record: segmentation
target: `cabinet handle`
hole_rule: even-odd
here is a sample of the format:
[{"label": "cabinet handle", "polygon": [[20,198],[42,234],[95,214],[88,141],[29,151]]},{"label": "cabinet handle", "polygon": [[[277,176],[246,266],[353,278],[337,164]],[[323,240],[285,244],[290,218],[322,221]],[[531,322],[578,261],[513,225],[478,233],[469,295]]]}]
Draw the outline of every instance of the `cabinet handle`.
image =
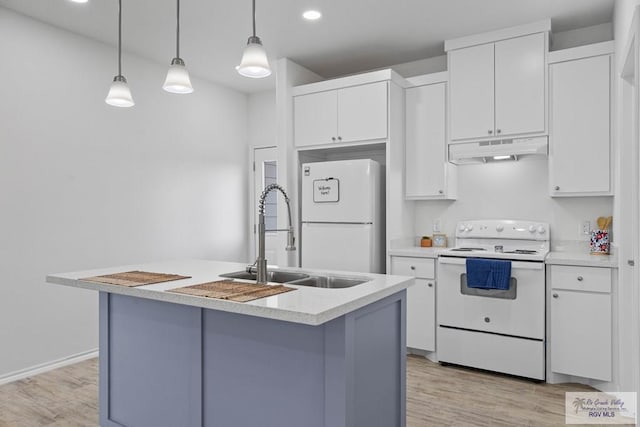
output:
[{"label": "cabinet handle", "polygon": [[497,129],[497,134],[501,134],[501,129]]},{"label": "cabinet handle", "polygon": [[411,271],[412,270],[415,270],[415,266],[411,265],[413,266],[410,266]]},{"label": "cabinet handle", "polygon": [[332,141],[336,142],[334,141],[336,141],[336,137],[332,137],[332,139],[331,137]]},{"label": "cabinet handle", "polygon": [[560,190],[560,187],[559,186],[555,186],[554,188],[556,191]]},{"label": "cabinet handle", "polygon": [[428,286],[429,287],[433,287],[433,283],[430,283],[429,281]]},{"label": "cabinet handle", "polygon": [[490,319],[489,317],[485,317],[484,320],[486,323],[490,323]]},{"label": "cabinet handle", "polygon": [[488,130],[488,134],[490,135],[493,134],[493,130]]},{"label": "cabinet handle", "polygon": [[341,136],[338,136],[338,140],[341,141],[342,140]]},{"label": "cabinet handle", "polygon": [[438,190],[439,195],[440,194],[443,194],[444,193],[443,190]]},{"label": "cabinet handle", "polygon": [[627,263],[628,265],[633,267],[634,265],[635,267],[635,261],[633,260],[628,260]]},{"label": "cabinet handle", "polygon": [[583,276],[577,276],[577,280],[579,281],[583,281]]},{"label": "cabinet handle", "polygon": [[560,296],[556,293],[555,292],[552,296],[554,297],[552,298],[557,298]]}]

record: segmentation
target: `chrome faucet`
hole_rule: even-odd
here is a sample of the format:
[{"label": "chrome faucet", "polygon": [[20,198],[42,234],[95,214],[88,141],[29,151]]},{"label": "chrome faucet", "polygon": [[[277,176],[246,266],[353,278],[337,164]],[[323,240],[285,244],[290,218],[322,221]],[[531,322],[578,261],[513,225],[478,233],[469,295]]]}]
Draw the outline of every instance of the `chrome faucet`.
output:
[{"label": "chrome faucet", "polygon": [[[263,191],[259,199],[258,232],[258,256],[254,264],[247,267],[247,271],[251,272],[255,266],[257,272],[256,283],[263,284],[267,282],[267,261],[265,258],[265,231],[287,231],[287,244],[285,250],[290,251],[296,250],[294,232],[292,222],[290,200],[284,189],[279,184],[269,184]],[[285,230],[266,230],[265,225],[264,207],[267,194],[273,190],[278,190],[283,194],[287,206],[288,216],[288,228]]]}]

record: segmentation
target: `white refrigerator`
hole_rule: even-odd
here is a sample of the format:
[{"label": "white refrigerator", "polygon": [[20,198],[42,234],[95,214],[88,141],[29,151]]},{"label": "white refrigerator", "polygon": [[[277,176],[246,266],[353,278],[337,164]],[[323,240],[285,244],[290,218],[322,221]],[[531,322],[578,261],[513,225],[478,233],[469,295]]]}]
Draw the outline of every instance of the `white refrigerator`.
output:
[{"label": "white refrigerator", "polygon": [[380,164],[370,159],[359,159],[302,164],[302,194],[301,219],[301,267],[312,268],[359,272],[384,273],[384,213],[385,193]]}]

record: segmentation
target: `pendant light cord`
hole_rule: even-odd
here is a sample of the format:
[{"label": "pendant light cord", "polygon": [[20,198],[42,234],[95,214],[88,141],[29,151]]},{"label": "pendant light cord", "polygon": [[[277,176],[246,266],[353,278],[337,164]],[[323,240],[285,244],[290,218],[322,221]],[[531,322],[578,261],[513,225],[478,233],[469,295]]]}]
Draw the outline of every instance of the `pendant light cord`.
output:
[{"label": "pendant light cord", "polygon": [[118,0],[118,55],[118,75],[120,76],[122,75],[121,70],[121,42],[122,14],[122,0]]},{"label": "pendant light cord", "polygon": [[252,0],[253,19],[253,37],[256,37],[256,21],[255,0]]},{"label": "pendant light cord", "polygon": [[180,0],[177,0],[177,15],[176,13],[177,19],[176,42],[176,58],[180,58],[179,50],[180,44]]}]

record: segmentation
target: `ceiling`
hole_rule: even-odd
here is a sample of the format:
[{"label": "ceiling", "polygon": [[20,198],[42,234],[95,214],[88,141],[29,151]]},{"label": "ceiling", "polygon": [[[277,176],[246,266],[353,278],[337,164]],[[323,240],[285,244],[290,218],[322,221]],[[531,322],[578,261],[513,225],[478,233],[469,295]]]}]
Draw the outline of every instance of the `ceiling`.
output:
[{"label": "ceiling", "polygon": [[[443,55],[443,40],[551,18],[554,33],[612,21],[614,0],[318,0],[256,0],[257,34],[262,40],[272,63],[278,58],[286,57],[327,78]],[[235,70],[247,39],[251,34],[251,0],[181,0],[181,54],[191,74],[248,93],[275,88],[275,76],[257,80],[239,76]],[[175,53],[175,0],[123,0],[123,50],[168,66]],[[86,4],[76,4],[66,0],[0,0],[0,5],[48,23],[113,45],[117,44],[117,0],[91,0]],[[302,11],[310,8],[319,9],[324,15],[318,22],[308,22],[301,18]],[[126,76],[126,62],[123,67]]]}]

